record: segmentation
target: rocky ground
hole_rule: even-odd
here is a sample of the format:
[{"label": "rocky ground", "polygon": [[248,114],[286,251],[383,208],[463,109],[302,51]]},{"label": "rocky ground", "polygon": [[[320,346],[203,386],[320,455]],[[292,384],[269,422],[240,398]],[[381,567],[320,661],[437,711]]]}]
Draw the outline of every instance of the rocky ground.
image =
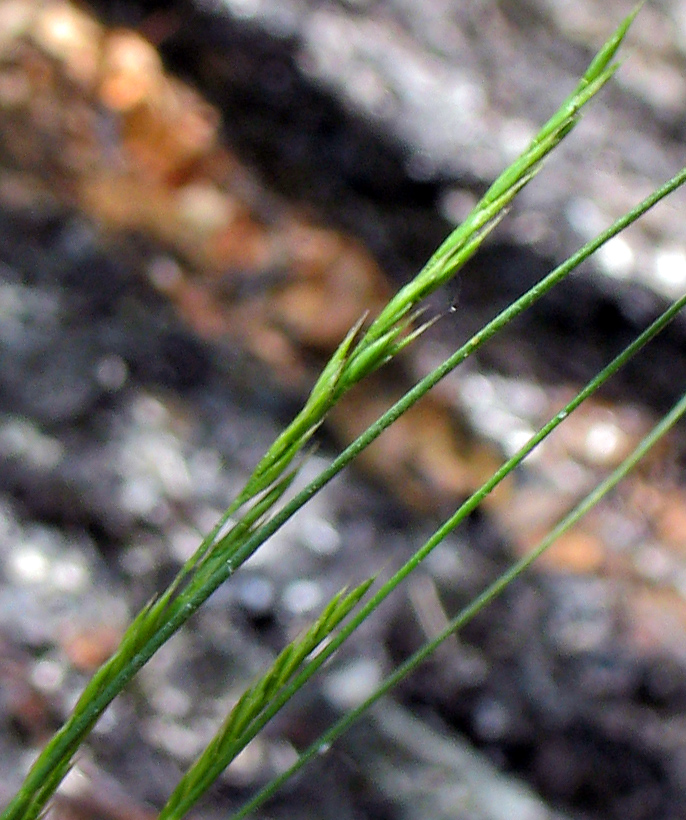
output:
[{"label": "rocky ground", "polygon": [[[0,234],[0,430],[2,673],[1,798],[8,799],[36,748],[67,713],[85,679],[112,650],[128,619],[167,580],[212,524],[303,396],[327,352],[365,308],[375,309],[411,273],[565,95],[628,4],[484,3],[351,2],[93,3],[97,18],[66,3],[7,0],[0,5]],[[684,532],[683,436],[679,434],[530,574],[277,799],[264,816],[379,818],[677,818],[686,798]],[[56,808],[68,817],[150,818],[239,691],[341,586],[396,564],[422,542],[445,511],[643,326],[686,279],[682,196],[677,195],[492,345],[367,459],[363,472],[338,479],[165,649],[102,720]],[[445,543],[324,676],[225,776],[198,816],[223,816],[436,629],[613,466],[682,389],[684,325],[678,322],[599,399],[578,412],[510,487]],[[552,265],[678,169],[683,160],[683,16],[667,3],[643,9],[617,80],[519,202],[455,289],[437,296],[432,309],[447,314],[409,360],[335,415],[303,477],[316,470],[402,387]]]}]

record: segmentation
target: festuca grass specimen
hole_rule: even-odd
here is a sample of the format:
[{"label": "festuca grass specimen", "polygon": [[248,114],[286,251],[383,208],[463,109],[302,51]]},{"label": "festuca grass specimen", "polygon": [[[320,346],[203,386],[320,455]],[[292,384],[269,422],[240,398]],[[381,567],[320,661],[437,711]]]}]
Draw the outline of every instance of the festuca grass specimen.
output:
[{"label": "festuca grass specimen", "polygon": [[[116,653],[93,675],[67,721],[36,759],[18,793],[5,808],[0,820],[36,820],[75,761],[80,746],[105,709],[163,644],[176,633],[217,588],[227,581],[256,550],[366,447],[445,376],[608,241],[685,181],[685,169],[551,272],[485,326],[398,401],[302,490],[285,503],[284,497],[319,426],[344,394],[415,341],[432,320],[420,324],[423,300],[459,271],[497,224],[516,194],[539,172],[545,159],[576,125],[585,106],[616,72],[615,55],[639,9],[636,8],[601,49],[576,87],[517,160],[500,175],[464,222],[450,234],[415,278],[398,291],[376,318],[362,317],[343,340],[320,375],[301,411],[277,438],[211,533],[206,537],[167,590],[145,606],[127,630]],[[686,296],[674,303],[545,425],[476,492],[452,514],[390,579],[377,587],[374,577],[336,595],[306,632],[284,648],[268,670],[246,690],[206,748],[181,779],[159,814],[165,820],[184,817],[221,773],[317,670],[437,546],[543,439],[657,333],[684,307]],[[662,435],[686,412],[686,394],[622,464],[569,514],[530,552],[446,625],[445,630],[392,673],[366,702],[343,717],[297,759],[293,766],[258,793],[233,816],[234,820],[248,815],[274,793],[283,782],[341,734],[358,717],[516,578],[553,542],[615,486]]]}]

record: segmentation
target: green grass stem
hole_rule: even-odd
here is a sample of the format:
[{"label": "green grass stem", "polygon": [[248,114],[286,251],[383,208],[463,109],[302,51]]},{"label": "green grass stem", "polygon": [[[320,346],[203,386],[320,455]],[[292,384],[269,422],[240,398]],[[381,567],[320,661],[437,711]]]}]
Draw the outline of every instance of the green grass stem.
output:
[{"label": "green grass stem", "polygon": [[513,565],[456,615],[435,638],[427,642],[394,670],[364,702],[348,712],[336,722],[313,743],[299,755],[298,760],[264,787],[239,810],[231,816],[230,820],[242,820],[268,801],[283,785],[309,762],[323,753],[379,700],[416,669],[448,638],[464,626],[504,591],[509,585],[523,574],[553,543],[573,526],[619,484],[637,464],[655,445],[686,414],[686,393],[618,467],[555,526],[535,548]]},{"label": "green grass stem", "polygon": [[[538,134],[526,151],[495,181],[469,218],[449,236],[414,280],[398,292],[365,332],[362,320],[344,339],[312,390],[303,410],[276,440],[243,489],[192,558],[184,566],[171,586],[158,598],[146,606],[127,631],[117,652],[92,676],[69,719],[39,755],[14,799],[0,816],[0,820],[36,820],[74,759],[74,755],[101,713],[149,659],[244,561],[301,507],[426,392],[516,316],[536,301],[588,256],[684,181],[686,169],[559,267],[485,327],[435,371],[422,380],[349,447],[322,474],[274,514],[274,506],[280,502],[294,475],[292,465],[334,404],[346,390],[404,348],[423,329],[411,330],[409,324],[420,301],[451,277],[473,255],[518,191],[538,172],[545,157],[574,128],[582,108],[615,72],[614,57],[638,9],[628,16],[592,62],[576,89]],[[258,723],[253,721],[240,735],[244,740]],[[288,681],[275,700],[294,683]]]},{"label": "green grass stem", "polygon": [[[560,424],[648,343],[666,327],[686,305],[686,295],[670,306],[645,330],[586,385],[583,389],[524,445],[444,522],[401,568],[395,572],[337,634],[333,636],[323,650],[305,666],[300,674],[277,694],[242,737],[236,738],[233,746],[225,748],[227,765],[308,680],[312,678],[321,666],[383,602],[426,558],[429,554],[475,510],[489,493],[505,478]],[[182,814],[170,816],[180,818]]]}]

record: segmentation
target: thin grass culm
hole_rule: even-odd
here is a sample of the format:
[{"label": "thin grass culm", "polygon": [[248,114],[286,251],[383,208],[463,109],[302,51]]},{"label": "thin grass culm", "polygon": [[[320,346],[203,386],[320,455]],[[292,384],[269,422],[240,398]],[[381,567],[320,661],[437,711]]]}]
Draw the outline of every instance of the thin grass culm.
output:
[{"label": "thin grass culm", "polygon": [[[330,633],[323,649],[280,686],[275,686],[275,679],[283,664],[282,655],[251,691],[262,692],[267,685],[272,687],[270,700],[252,696],[250,703],[242,699],[232,711],[208,747],[183,778],[161,811],[159,820],[175,820],[184,816],[204,793],[208,783],[216,779],[267,723],[381,604],[428,556],[432,551],[472,513],[485,497],[576,409],[598,390],[686,307],[686,294],[671,305],[646,329],[602,370],[570,401],[448,518],[399,570],[394,573],[335,636]],[[525,569],[614,486],[646,451],[647,442],[664,435],[686,409],[686,404],[667,428],[661,424],[646,438],[609,479],[598,487],[582,502],[524,559],[519,562],[472,602],[460,615],[453,628],[443,633],[440,640],[427,645],[433,650],[454,631],[471,619]],[[425,659],[430,652],[419,651],[414,664],[404,663],[365,704],[340,719],[341,733],[370,706]],[[339,734],[330,737],[331,729],[287,772],[290,777],[322,747],[326,747]],[[307,635],[288,647],[289,657],[300,652],[311,633],[324,634],[319,624],[328,619],[330,604]],[[251,810],[270,796],[277,788],[271,784],[249,804]],[[370,578],[351,594],[359,601],[373,582]],[[288,777],[281,776],[276,781],[281,786]],[[236,817],[245,816],[242,810]]]},{"label": "thin grass culm", "polygon": [[[72,764],[80,746],[103,711],[151,657],[246,560],[336,474],[444,376],[603,244],[686,180],[685,170],[550,274],[492,322],[411,391],[341,454],[331,466],[281,509],[277,509],[296,474],[298,462],[328,413],[344,393],[406,348],[428,325],[413,326],[422,300],[452,277],[480,246],[518,192],[537,174],[544,159],[574,127],[584,106],[612,76],[617,67],[613,59],[638,9],[627,17],[592,62],[577,87],[522,154],[492,185],[469,217],[443,243],[415,279],[399,291],[374,321],[362,320],[348,333],[317,381],[301,411],[267,451],[242,490],[169,588],[140,612],[123,637],[120,647],[88,683],[72,714],[35,761],[18,793],[0,816],[3,820],[32,820],[40,815]],[[181,817],[208,787],[220,771],[328,656],[392,589],[384,587],[353,616],[371,584],[369,579],[349,593],[339,592],[307,634],[282,652],[272,669],[246,693],[226,723],[232,735],[218,735],[206,755],[212,766],[191,770],[161,813],[165,817]],[[412,560],[415,564],[397,578],[396,586],[425,555],[426,544]],[[475,508],[487,490],[469,501]],[[502,468],[492,480],[494,486],[503,477]],[[451,519],[445,525],[454,528],[458,523]]]},{"label": "thin grass culm", "polygon": [[330,747],[357,720],[394,687],[415,670],[447,639],[461,629],[529,568],[553,543],[573,526],[621,482],[662,437],[667,434],[686,413],[686,393],[611,474],[583,499],[525,556],[515,563],[447,623],[440,633],[417,650],[399,666],[383,682],[365,701],[345,714],[305,750],[290,767],[271,781],[238,811],[231,816],[228,820],[242,820],[268,801],[280,787],[312,760]]}]

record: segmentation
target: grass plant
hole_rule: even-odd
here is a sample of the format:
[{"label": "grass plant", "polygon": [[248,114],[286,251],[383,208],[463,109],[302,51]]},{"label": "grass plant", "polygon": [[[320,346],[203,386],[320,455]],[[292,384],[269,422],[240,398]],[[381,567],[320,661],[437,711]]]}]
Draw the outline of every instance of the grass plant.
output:
[{"label": "grass plant", "polygon": [[[128,628],[117,651],[93,676],[63,727],[55,734],[35,761],[18,793],[0,816],[1,820],[33,820],[40,815],[74,761],[80,746],[105,709],[152,656],[253,553],[356,456],[453,369],[601,247],[686,180],[685,169],[537,283],[419,383],[335,459],[329,467],[285,504],[283,499],[316,432],[331,409],[348,390],[413,343],[432,321],[420,322],[422,301],[457,273],[495,227],[518,192],[540,171],[544,160],[578,123],[583,108],[614,74],[616,53],[639,8],[627,17],[597,55],[572,93],[536,136],[520,157],[498,177],[467,219],[442,244],[417,276],[397,293],[375,319],[361,318],[346,336],[319,377],[301,411],[273,443],[225,514],[183,567],[170,587],[145,606]],[[304,635],[287,645],[264,675],[249,687],[219,728],[215,737],[180,781],[159,815],[166,820],[184,817],[228,765],[320,667],[465,517],[557,426],[664,327],[686,304],[685,296],[671,306],[518,451],[421,546],[409,561],[374,592],[375,578],[369,578],[351,591],[339,591]],[[651,446],[686,412],[685,396],[621,465],[549,533],[542,542],[451,621],[442,634],[422,648],[391,675],[367,702],[334,725],[283,774],[246,804],[233,818],[245,817],[323,747],[335,740],[362,712],[425,659],[443,639],[460,628],[620,481]]]}]

